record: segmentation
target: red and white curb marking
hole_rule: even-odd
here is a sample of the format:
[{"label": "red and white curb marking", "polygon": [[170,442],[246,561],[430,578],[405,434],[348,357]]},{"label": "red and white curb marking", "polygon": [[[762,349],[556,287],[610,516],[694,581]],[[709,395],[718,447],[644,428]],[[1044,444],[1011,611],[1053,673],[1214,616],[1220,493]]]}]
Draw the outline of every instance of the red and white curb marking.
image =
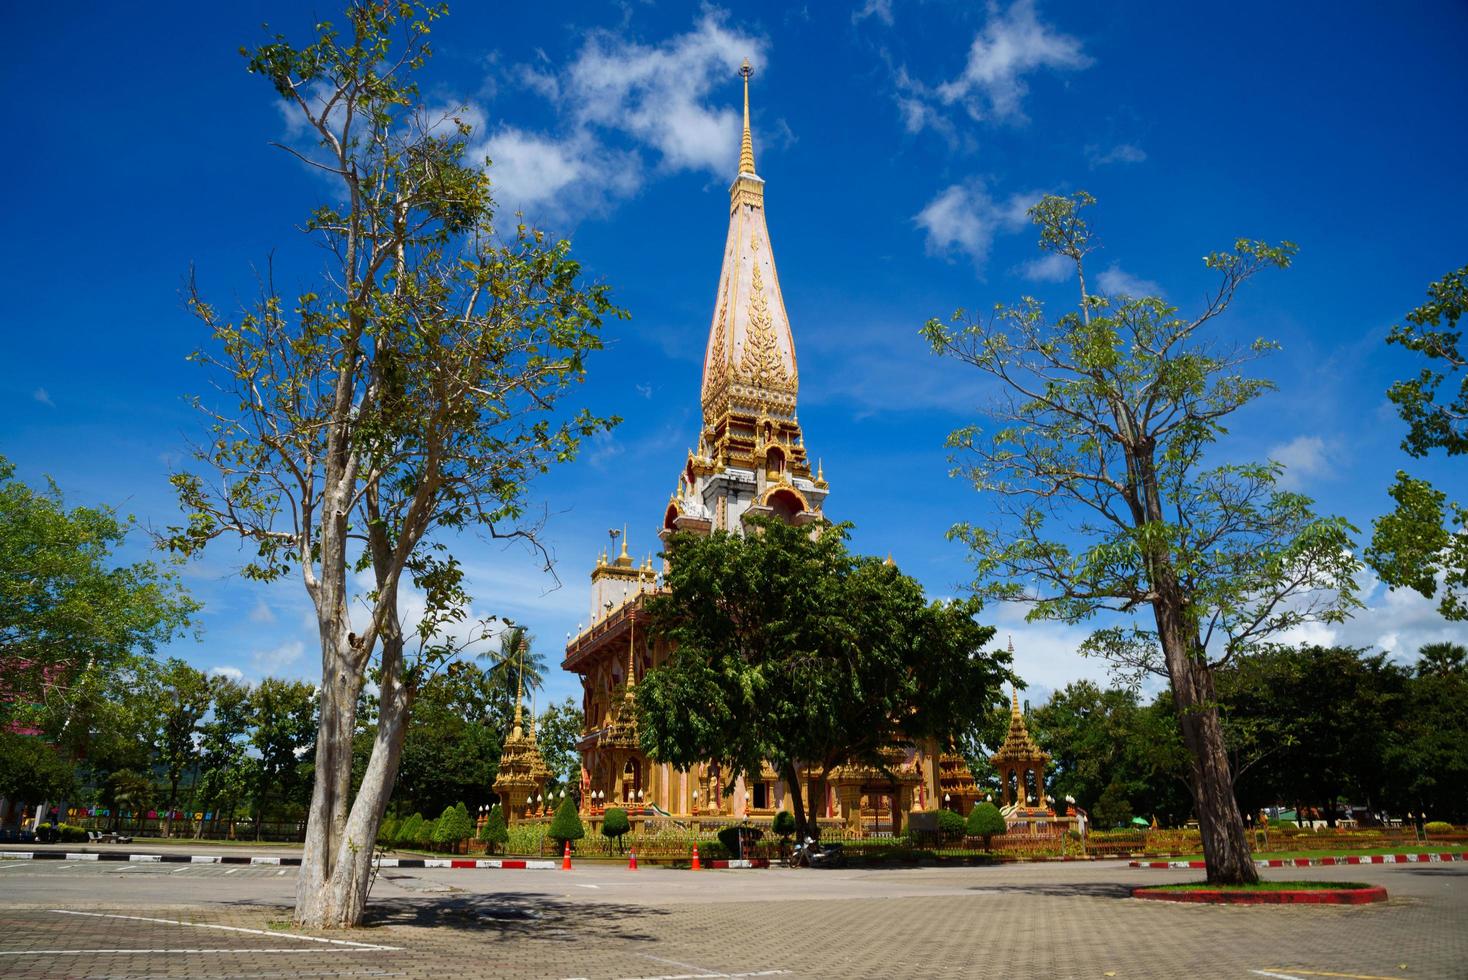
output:
[{"label": "red and white curb marking", "polygon": [[[152,863],[213,864],[297,867],[301,864],[301,858],[285,856],[154,854],[132,854],[120,852],[6,851],[0,851],[0,861],[17,860]],[[555,861],[523,859],[431,859],[381,858],[376,865],[383,868],[421,868],[551,870],[558,866]]]},{"label": "red and white curb marking", "polygon": [[[1441,853],[1408,853],[1385,855],[1355,855],[1335,857],[1281,859],[1261,859],[1254,862],[1256,866],[1269,868],[1387,864],[1457,862],[1468,861],[1468,855],[1457,852]],[[1152,869],[1206,869],[1206,861],[1196,860],[1192,861],[1130,861],[1128,867]]]}]

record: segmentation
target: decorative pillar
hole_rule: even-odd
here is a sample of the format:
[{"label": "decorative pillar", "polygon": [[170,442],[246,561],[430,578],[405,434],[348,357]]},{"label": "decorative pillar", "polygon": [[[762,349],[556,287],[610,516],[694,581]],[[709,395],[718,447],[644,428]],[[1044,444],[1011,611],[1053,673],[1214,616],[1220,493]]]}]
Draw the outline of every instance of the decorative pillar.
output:
[{"label": "decorative pillar", "polygon": [[843,784],[835,786],[836,794],[847,831],[855,835],[860,835],[862,831],[861,806],[861,786],[857,784]]}]

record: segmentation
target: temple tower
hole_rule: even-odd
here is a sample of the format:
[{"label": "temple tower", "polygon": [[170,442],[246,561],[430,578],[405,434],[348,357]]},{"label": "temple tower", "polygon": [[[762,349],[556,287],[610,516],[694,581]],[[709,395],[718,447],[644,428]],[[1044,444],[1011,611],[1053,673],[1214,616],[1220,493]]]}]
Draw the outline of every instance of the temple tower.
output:
[{"label": "temple tower", "polygon": [[675,530],[740,530],[745,516],[774,515],[800,525],[818,520],[828,487],[818,466],[813,474],[797,415],[798,372],[793,336],[783,300],[765,216],[764,181],[757,175],[749,119],[749,80],[753,72],[746,59],[741,69],[744,91],[744,117],[739,170],[731,186],[728,230],[707,344],[701,385],[702,425],[696,450],[691,450],[664,514],[664,537]]}]

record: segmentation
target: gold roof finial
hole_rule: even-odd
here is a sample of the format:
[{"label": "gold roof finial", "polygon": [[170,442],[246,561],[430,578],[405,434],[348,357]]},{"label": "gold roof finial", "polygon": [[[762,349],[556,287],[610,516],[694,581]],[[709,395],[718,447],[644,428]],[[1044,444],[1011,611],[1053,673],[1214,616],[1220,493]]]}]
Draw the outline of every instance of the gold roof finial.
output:
[{"label": "gold roof finial", "polygon": [[1020,718],[1022,717],[1019,705],[1017,690],[1017,687],[1012,685],[1012,718]]},{"label": "gold roof finial", "polygon": [[749,111],[749,79],[753,72],[749,60],[745,57],[739,71],[743,79],[744,91],[743,124],[739,170],[741,174],[755,174],[755,164],[752,146]]},{"label": "gold roof finial", "polygon": [[626,526],[624,525],[621,544],[621,553],[619,557],[619,561],[622,559],[630,559],[628,553],[628,544],[626,530]]}]

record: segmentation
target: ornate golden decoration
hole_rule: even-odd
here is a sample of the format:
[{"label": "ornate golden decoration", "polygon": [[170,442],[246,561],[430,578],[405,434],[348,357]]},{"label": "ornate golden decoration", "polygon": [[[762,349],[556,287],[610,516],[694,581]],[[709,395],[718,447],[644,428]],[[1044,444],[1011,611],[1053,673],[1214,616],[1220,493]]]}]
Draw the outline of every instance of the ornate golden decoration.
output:
[{"label": "ornate golden decoration", "polygon": [[749,320],[740,365],[740,377],[757,388],[785,388],[788,384],[788,376],[781,355],[765,293],[759,255],[762,243],[757,233],[752,240],[753,264],[752,288],[749,309]]}]

